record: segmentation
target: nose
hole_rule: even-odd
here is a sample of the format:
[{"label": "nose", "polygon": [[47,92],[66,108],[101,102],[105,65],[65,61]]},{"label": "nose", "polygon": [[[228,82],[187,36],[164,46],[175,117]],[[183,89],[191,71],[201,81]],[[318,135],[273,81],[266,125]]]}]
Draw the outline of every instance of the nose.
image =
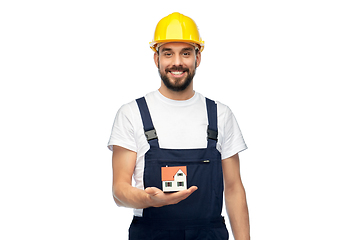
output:
[{"label": "nose", "polygon": [[176,66],[181,66],[182,64],[182,60],[180,54],[175,54],[174,58],[173,59],[173,65]]}]

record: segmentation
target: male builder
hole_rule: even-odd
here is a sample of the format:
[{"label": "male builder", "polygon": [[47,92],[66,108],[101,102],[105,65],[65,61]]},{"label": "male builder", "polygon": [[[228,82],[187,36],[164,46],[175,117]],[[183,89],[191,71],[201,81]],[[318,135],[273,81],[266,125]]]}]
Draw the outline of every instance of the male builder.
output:
[{"label": "male builder", "polygon": [[[159,21],[154,34],[154,39],[150,46],[154,51],[154,60],[162,80],[159,89],[121,107],[116,116],[108,146],[113,152],[113,197],[118,206],[134,208],[134,218],[129,229],[129,240],[216,240],[228,240],[228,233],[221,215],[224,192],[226,208],[235,240],[249,240],[249,220],[245,192],[240,176],[238,152],[247,149],[235,118],[227,106],[204,97],[193,90],[193,78],[201,60],[201,53],[204,48],[204,43],[200,37],[196,24],[192,19],[179,13],[173,13]],[[134,177],[135,186],[131,185]]]}]

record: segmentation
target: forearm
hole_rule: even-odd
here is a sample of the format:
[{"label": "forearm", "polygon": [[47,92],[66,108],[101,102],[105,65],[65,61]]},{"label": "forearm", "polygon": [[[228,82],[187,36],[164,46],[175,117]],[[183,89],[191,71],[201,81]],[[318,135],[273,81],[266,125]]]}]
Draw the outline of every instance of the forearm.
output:
[{"label": "forearm", "polygon": [[144,190],[139,189],[132,187],[129,183],[124,182],[114,185],[113,189],[113,193],[114,199],[117,205],[127,207],[133,208],[140,209],[151,207],[163,207],[161,206],[176,204],[190,196],[193,192],[197,190],[197,186],[192,186],[187,189],[172,193],[164,193],[162,190],[155,187],[149,187]]},{"label": "forearm", "polygon": [[116,203],[119,207],[121,206],[131,208],[141,209],[145,208],[150,207],[149,198],[149,194],[148,194],[143,190],[136,188],[132,186],[127,183],[119,183],[113,186],[113,196]]},{"label": "forearm", "polygon": [[245,189],[239,186],[235,188],[225,190],[225,200],[227,212],[229,217],[232,230],[235,240],[250,240],[249,214],[246,199]]},{"label": "forearm", "polygon": [[161,190],[155,187],[149,187],[144,190],[139,189],[132,186],[132,176],[134,172],[136,160],[136,153],[132,151],[118,146],[113,146],[113,196],[114,200],[118,206],[121,206],[138,209],[142,209],[150,207],[159,207],[167,205],[175,204],[185,199],[198,189],[195,185],[188,189],[173,193],[165,193]]}]

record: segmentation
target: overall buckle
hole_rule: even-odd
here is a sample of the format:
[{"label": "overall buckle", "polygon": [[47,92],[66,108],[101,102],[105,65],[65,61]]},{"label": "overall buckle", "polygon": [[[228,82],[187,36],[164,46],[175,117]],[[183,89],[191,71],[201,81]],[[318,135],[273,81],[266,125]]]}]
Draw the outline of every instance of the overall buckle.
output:
[{"label": "overall buckle", "polygon": [[157,139],[158,138],[156,133],[155,129],[153,129],[145,132],[145,137],[146,135],[147,141],[149,141],[155,139]]},{"label": "overall buckle", "polygon": [[208,135],[207,138],[210,139],[217,141],[218,139],[217,140],[218,134],[218,132],[210,129],[208,127],[207,134]]}]

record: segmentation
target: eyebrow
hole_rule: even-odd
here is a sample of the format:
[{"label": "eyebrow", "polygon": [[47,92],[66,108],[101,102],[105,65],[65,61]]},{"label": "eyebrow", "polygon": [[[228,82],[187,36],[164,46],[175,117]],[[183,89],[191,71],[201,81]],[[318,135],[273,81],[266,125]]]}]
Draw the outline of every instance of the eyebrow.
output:
[{"label": "eyebrow", "polygon": [[189,47],[187,48],[183,48],[182,51],[189,51],[193,50],[193,48]]},{"label": "eyebrow", "polygon": [[[187,48],[183,48],[181,51],[183,52],[184,51],[190,51],[194,49],[190,47]],[[163,52],[168,51],[172,51],[172,49],[170,48],[164,48],[160,51]]]},{"label": "eyebrow", "polygon": [[162,52],[167,51],[172,51],[172,49],[170,48],[164,48],[160,51]]}]

